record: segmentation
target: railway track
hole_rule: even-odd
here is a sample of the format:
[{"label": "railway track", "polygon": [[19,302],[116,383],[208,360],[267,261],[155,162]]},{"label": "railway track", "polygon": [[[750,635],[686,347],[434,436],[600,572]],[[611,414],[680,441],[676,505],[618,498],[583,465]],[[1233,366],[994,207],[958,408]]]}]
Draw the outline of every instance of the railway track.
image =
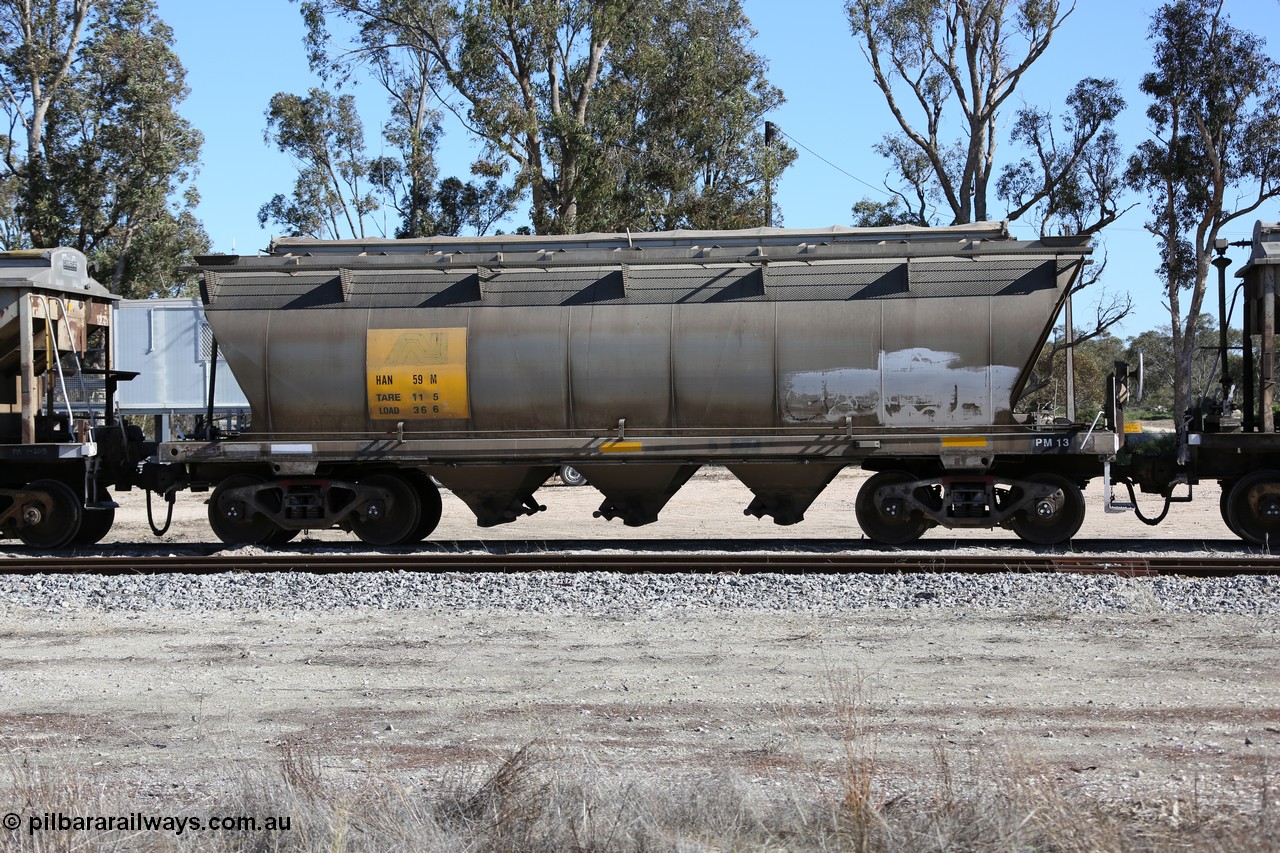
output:
[{"label": "railway track", "polygon": [[491,553],[410,552],[406,553],[326,552],[254,554],[222,552],[128,556],[47,555],[6,559],[0,571],[7,573],[75,573],[105,575],[154,574],[210,574],[226,572],[304,572],[322,574],[383,571],[430,572],[493,572],[607,571],[629,573],[880,573],[1074,573],[1145,577],[1168,575],[1210,577],[1250,574],[1280,574],[1280,557],[1248,555],[1209,557],[1202,555],[1110,555],[1076,554],[991,555],[787,552],[712,553],[675,551],[588,553],[510,551]]}]

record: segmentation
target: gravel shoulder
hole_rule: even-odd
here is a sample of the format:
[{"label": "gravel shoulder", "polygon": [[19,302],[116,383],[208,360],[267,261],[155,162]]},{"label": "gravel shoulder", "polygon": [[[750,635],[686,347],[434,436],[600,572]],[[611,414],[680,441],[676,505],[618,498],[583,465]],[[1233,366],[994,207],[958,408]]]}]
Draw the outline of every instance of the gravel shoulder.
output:
[{"label": "gravel shoulder", "polygon": [[[387,571],[365,576],[211,576],[191,579],[0,577],[0,739],[15,765],[70,769],[113,784],[215,792],[249,768],[273,764],[285,749],[307,751],[331,775],[354,778],[376,767],[430,783],[453,768],[491,765],[530,742],[655,778],[732,774],[755,784],[810,784],[840,776],[854,755],[874,755],[885,793],[937,765],[940,753],[971,763],[1002,761],[1036,766],[1103,800],[1162,814],[1190,800],[1254,812],[1280,761],[1280,582],[1271,578],[1199,581],[1009,575],[834,578],[577,575],[417,577],[397,572],[390,556]],[[783,529],[740,516],[747,492],[733,480],[704,474],[677,496],[660,524],[634,531],[590,519],[591,489],[546,489],[546,514],[482,532],[451,497],[438,538],[608,537],[822,538],[848,535],[855,487],[829,490],[802,525]],[[1243,553],[1218,519],[1216,496],[1200,493],[1159,529],[1102,513],[1093,494],[1083,537],[1144,539],[1152,548]],[[166,539],[176,545],[210,541],[198,498],[187,496]],[[140,495],[125,495],[115,541],[146,541]],[[968,548],[971,536],[933,531],[926,538]]]},{"label": "gravel shoulder", "polygon": [[967,762],[995,756],[1043,767],[1104,798],[1172,807],[1194,796],[1241,812],[1255,809],[1280,751],[1280,674],[1275,617],[1212,615],[1190,618],[1158,612],[1097,615],[924,609],[813,614],[689,609],[628,619],[506,611],[186,612],[35,614],[8,612],[0,620],[3,748],[15,759],[163,789],[177,783],[212,791],[254,767],[276,762],[284,747],[316,755],[327,771],[343,776],[373,766],[435,779],[450,768],[495,764],[527,743],[587,755],[619,769],[652,777],[732,773],[760,784],[839,778],[852,752],[874,754],[889,790],[934,764],[939,749]]}]

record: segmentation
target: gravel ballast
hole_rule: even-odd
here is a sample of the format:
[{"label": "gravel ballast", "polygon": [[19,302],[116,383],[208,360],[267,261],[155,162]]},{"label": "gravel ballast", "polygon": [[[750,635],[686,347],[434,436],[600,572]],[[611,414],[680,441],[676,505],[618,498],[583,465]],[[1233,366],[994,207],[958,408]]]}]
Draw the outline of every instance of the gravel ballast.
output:
[{"label": "gravel ballast", "polygon": [[694,612],[743,611],[810,613],[958,608],[1035,613],[1093,613],[1280,614],[1280,577],[1254,575],[1201,579],[1172,577],[1140,578],[1099,575],[1006,573],[1000,574],[783,575],[767,573],[737,576],[684,573],[654,575],[605,572],[471,573],[419,573],[386,571],[337,574],[302,573],[116,576],[0,574],[0,608],[6,610],[140,612],[161,610],[262,612],[273,610],[319,611],[349,609],[446,611],[488,609],[549,614],[664,617]]}]

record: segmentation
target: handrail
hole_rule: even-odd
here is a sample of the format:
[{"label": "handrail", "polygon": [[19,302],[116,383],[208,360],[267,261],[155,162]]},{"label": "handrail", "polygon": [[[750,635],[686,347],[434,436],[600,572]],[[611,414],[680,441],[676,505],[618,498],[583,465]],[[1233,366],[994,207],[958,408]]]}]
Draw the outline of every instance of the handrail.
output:
[{"label": "handrail", "polygon": [[[45,294],[33,294],[44,305],[46,337],[51,348],[58,378],[58,385],[61,391],[69,421],[69,425],[75,421],[75,415],[67,389],[66,380],[61,363],[56,333],[53,327],[53,320],[50,302],[58,306],[62,323],[67,324],[68,316],[66,304],[60,297],[51,297]],[[70,342],[70,354],[74,357],[82,398],[86,406],[87,419],[92,425],[93,415],[88,388],[85,383],[82,359],[76,347],[75,338],[68,328],[68,338]]]}]

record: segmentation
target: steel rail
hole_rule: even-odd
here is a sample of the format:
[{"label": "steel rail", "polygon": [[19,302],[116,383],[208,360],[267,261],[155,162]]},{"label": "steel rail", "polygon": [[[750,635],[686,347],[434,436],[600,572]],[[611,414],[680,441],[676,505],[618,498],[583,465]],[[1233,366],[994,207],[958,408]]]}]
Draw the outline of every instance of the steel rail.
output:
[{"label": "steel rail", "polygon": [[668,551],[645,553],[453,553],[433,552],[345,553],[328,552],[248,554],[222,552],[205,554],[124,556],[66,556],[52,555],[11,558],[0,564],[0,573],[15,573],[120,575],[303,572],[321,574],[382,571],[514,573],[518,572],[603,571],[630,573],[852,573],[1073,573],[1146,577],[1165,576],[1212,577],[1251,574],[1280,574],[1280,557],[1242,555],[1226,557],[1182,556],[1117,556],[1072,554],[982,555],[871,553],[685,553]]}]

